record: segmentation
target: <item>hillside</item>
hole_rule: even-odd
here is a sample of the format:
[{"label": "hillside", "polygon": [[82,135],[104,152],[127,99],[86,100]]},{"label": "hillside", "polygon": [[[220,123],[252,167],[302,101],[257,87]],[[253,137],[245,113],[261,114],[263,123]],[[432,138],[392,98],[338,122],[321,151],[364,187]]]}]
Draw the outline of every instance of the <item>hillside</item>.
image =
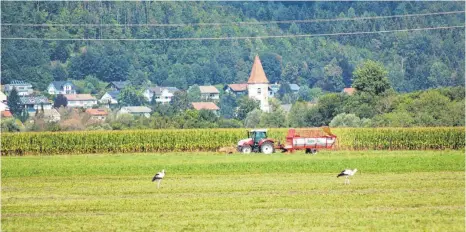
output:
[{"label": "hillside", "polygon": [[[3,2],[1,6],[2,28],[2,85],[15,79],[27,81],[42,91],[53,80],[80,80],[90,76],[105,82],[133,79],[186,89],[192,85],[238,83],[243,82],[248,78],[254,55],[259,54],[268,78],[272,82],[287,82],[321,88],[327,91],[338,91],[351,85],[353,71],[365,58],[382,62],[389,72],[389,80],[396,91],[403,92],[450,86],[464,86],[464,28],[438,28],[464,25],[464,3],[457,2],[217,2]],[[182,38],[222,38],[226,37],[252,37],[221,40],[172,40]],[[272,38],[266,36],[311,35],[317,36]],[[425,28],[417,31],[392,32],[414,28]],[[387,33],[366,33],[385,30]],[[343,35],[339,33],[356,33],[351,35]]]}]

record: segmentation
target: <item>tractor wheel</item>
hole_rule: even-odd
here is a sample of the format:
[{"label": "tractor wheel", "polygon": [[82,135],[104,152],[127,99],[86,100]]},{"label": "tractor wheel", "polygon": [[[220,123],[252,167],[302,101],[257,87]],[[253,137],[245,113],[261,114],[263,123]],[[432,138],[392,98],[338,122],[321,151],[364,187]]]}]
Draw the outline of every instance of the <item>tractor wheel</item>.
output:
[{"label": "tractor wheel", "polygon": [[272,154],[274,151],[273,144],[269,142],[264,142],[261,147],[261,149],[262,153],[267,154]]},{"label": "tractor wheel", "polygon": [[244,154],[250,154],[252,150],[250,146],[244,146],[241,148],[241,152]]}]

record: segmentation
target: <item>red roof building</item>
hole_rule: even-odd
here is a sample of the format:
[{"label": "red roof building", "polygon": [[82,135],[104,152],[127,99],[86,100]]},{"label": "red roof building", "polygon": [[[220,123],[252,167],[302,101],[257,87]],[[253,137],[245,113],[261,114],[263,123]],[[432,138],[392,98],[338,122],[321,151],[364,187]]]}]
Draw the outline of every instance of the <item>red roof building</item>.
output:
[{"label": "red roof building", "polygon": [[192,102],[192,105],[194,109],[199,110],[211,110],[216,111],[220,109],[219,107],[212,102]]},{"label": "red roof building", "polygon": [[88,114],[91,116],[91,119],[98,120],[105,120],[108,114],[108,112],[104,109],[87,109],[86,112]]},{"label": "red roof building", "polygon": [[2,117],[5,118],[13,117],[12,113],[8,110],[6,111],[2,111],[1,114]]},{"label": "red roof building", "polygon": [[348,94],[349,95],[353,95],[356,90],[355,88],[345,88],[344,87],[343,92]]}]

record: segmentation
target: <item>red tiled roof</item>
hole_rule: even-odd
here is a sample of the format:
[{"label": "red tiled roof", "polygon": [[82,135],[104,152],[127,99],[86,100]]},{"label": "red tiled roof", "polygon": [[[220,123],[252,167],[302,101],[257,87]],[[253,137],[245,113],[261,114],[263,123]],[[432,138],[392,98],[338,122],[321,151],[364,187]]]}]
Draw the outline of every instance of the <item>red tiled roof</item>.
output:
[{"label": "red tiled roof", "polygon": [[218,89],[214,86],[199,86],[200,92],[203,93],[219,93]]},{"label": "red tiled roof", "polygon": [[246,84],[229,84],[228,87],[230,87],[233,91],[238,92],[242,91],[246,91],[247,89],[248,84],[244,83]]},{"label": "red tiled roof", "polygon": [[212,102],[192,102],[192,105],[194,109],[199,110],[205,109],[206,110],[219,110],[219,107],[217,106]]},{"label": "red tiled roof", "polygon": [[95,100],[97,99],[89,94],[66,94],[65,97],[68,101],[82,101]]},{"label": "red tiled roof", "polygon": [[13,117],[13,116],[10,111],[2,111],[1,113],[2,117]]},{"label": "red tiled roof", "polygon": [[254,62],[249,79],[247,83],[250,84],[265,84],[269,83],[269,82],[264,71],[260,60],[258,56],[256,56]]},{"label": "red tiled roof", "polygon": [[87,113],[94,116],[103,116],[108,115],[108,112],[104,109],[87,109],[86,112]]},{"label": "red tiled roof", "polygon": [[351,95],[357,90],[354,88],[344,88],[343,91],[344,92],[350,95]]}]

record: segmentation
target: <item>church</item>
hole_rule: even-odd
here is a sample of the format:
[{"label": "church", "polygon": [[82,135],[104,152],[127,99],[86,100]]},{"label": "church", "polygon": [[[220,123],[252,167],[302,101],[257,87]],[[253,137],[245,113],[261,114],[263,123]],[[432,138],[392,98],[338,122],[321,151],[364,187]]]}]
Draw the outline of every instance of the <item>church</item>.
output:
[{"label": "church", "polygon": [[250,99],[254,99],[260,102],[260,109],[265,112],[269,112],[270,110],[269,102],[268,101],[271,96],[269,82],[263,69],[259,56],[256,55],[254,61],[249,79],[248,79],[247,83],[241,84],[229,84],[224,87],[225,92],[229,92],[234,94],[238,96],[247,94]]},{"label": "church", "polygon": [[251,99],[259,100],[260,104],[260,109],[265,112],[269,112],[270,109],[268,99],[269,101],[269,82],[264,71],[260,59],[256,54],[252,68],[250,76],[247,83],[248,97]]}]

